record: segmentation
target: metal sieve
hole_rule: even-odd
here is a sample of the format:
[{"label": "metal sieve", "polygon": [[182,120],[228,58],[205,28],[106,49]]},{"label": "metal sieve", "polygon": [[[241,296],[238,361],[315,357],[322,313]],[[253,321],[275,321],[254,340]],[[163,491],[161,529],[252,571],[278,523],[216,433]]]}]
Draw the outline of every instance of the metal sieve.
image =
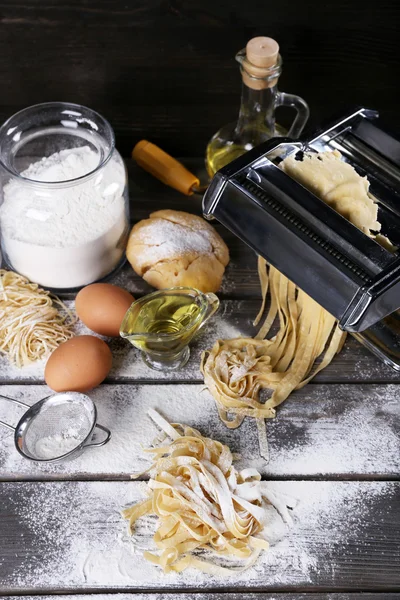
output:
[{"label": "metal sieve", "polygon": [[[16,449],[26,459],[41,462],[53,462],[74,456],[87,447],[98,447],[107,443],[112,435],[109,429],[97,423],[97,409],[93,402],[87,395],[76,392],[65,392],[52,395],[39,401],[32,406],[27,405],[21,401],[4,396],[0,397],[8,401],[24,407],[28,409],[15,427],[0,420],[0,424],[14,431],[14,441]],[[104,440],[92,441],[95,428],[102,430],[105,434]]]}]

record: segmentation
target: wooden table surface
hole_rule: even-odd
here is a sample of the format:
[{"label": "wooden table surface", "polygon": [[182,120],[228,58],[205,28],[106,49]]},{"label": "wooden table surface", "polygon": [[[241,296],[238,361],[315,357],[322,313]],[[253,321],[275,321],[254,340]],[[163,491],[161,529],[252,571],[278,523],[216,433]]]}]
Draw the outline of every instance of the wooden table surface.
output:
[{"label": "wooden table surface", "polygon": [[[238,430],[227,430],[219,420],[213,398],[205,391],[199,368],[201,350],[211,347],[215,339],[256,333],[251,323],[259,307],[260,297],[255,254],[217,225],[230,248],[231,259],[220,294],[221,310],[192,346],[191,360],[183,370],[170,375],[147,369],[134,348],[120,339],[111,342],[115,364],[107,380],[91,394],[98,408],[99,422],[112,428],[112,440],[103,448],[89,450],[73,461],[48,466],[27,462],[15,453],[12,432],[0,428],[0,594],[37,598],[62,593],[72,600],[83,600],[92,592],[108,600],[134,597],[138,600],[185,599],[223,598],[227,600],[385,600],[400,600],[399,419],[399,374],[384,366],[350,336],[341,354],[305,388],[291,395],[267,426],[270,448],[270,463],[260,460],[256,425],[248,418]],[[165,575],[142,559],[142,549],[152,547],[153,518],[141,519],[135,540],[129,537],[119,510],[143,497],[143,481],[130,481],[130,474],[147,465],[140,446],[152,443],[156,430],[146,415],[147,408],[156,408],[170,420],[184,422],[225,443],[242,456],[241,463],[256,466],[274,489],[295,500],[294,525],[248,572],[221,579],[191,571],[178,575]],[[201,214],[200,199],[185,198],[163,186],[130,164],[130,190],[133,221],[139,220],[158,208],[173,208]],[[17,371],[2,358],[0,364],[0,393],[31,403],[49,394],[43,380],[43,365]],[[151,290],[127,265],[112,279],[138,296]],[[0,418],[16,419],[18,414],[0,399]],[[189,166],[200,168],[200,161],[188,161]],[[73,306],[73,295],[66,295],[66,300]]]}]

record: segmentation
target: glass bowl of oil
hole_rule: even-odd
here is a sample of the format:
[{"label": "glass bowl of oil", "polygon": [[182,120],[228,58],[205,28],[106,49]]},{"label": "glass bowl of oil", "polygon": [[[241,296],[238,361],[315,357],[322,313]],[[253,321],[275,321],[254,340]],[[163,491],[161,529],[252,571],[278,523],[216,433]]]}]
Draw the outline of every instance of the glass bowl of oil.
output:
[{"label": "glass bowl of oil", "polygon": [[206,294],[196,289],[187,287],[176,287],[157,291],[135,301],[127,311],[120,328],[120,335],[141,351],[143,360],[149,367],[159,370],[176,370],[182,368],[188,361],[190,354],[189,344],[195,335],[208,320],[219,309],[219,301],[216,295],[212,293]]}]

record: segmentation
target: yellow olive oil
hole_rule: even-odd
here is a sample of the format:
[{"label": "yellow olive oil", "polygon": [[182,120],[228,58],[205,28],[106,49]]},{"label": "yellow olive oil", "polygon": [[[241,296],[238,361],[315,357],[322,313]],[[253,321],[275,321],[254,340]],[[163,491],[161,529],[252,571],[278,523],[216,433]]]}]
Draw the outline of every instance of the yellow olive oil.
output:
[{"label": "yellow olive oil", "polygon": [[273,134],[264,128],[260,128],[255,135],[238,135],[232,126],[227,126],[223,128],[213,136],[207,146],[206,153],[206,166],[209,177],[212,178],[216,172],[237,158],[272,136],[284,136],[288,132],[281,126],[275,123],[275,133]]},{"label": "yellow olive oil", "polygon": [[219,170],[246,152],[246,149],[241,145],[232,143],[221,147],[218,140],[213,140],[207,145],[206,156],[206,165],[208,174],[210,178]]},{"label": "yellow olive oil", "polygon": [[[193,334],[193,329],[198,327],[197,319],[201,309],[195,298],[187,294],[166,294],[166,295],[148,300],[142,304],[133,305],[131,309],[126,316],[123,324],[124,336],[129,338],[129,334],[135,336],[135,345],[145,352],[149,350],[161,352],[186,345]],[[158,334],[160,338],[155,339]]]}]

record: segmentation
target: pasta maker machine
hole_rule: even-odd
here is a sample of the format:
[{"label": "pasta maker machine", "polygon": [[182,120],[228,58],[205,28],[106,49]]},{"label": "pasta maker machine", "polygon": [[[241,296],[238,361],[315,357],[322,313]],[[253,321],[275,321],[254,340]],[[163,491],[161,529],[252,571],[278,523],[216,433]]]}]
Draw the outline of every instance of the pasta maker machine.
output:
[{"label": "pasta maker machine", "polygon": [[[262,256],[334,316],[342,329],[351,333],[387,364],[400,371],[400,250],[400,142],[377,125],[378,112],[363,108],[335,121],[328,127],[304,141],[294,141],[287,138],[274,138],[249,151],[216,173],[203,199],[203,212],[206,219],[215,218]],[[381,234],[389,239],[395,248],[387,249],[359,229],[279,168],[279,163],[293,153],[300,161],[302,152],[319,152],[339,150],[343,159],[352,165],[361,176],[367,176],[370,183],[370,193],[378,202],[378,220],[381,224]]]}]

